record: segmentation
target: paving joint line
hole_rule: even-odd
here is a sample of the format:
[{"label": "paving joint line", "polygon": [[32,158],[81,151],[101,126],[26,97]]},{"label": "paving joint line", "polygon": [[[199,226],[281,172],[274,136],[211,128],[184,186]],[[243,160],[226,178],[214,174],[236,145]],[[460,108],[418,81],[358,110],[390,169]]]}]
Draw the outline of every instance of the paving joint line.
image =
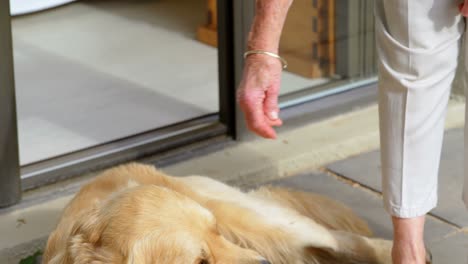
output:
[{"label": "paving joint line", "polygon": [[466,228],[463,228],[455,230],[454,231],[447,234],[443,236],[443,239],[445,239],[455,236],[459,234],[468,234],[468,230]]},{"label": "paving joint line", "polygon": [[354,188],[359,188],[370,193],[379,197],[379,198],[383,198],[381,192],[359,182],[347,177],[344,175],[335,172],[331,170],[326,167],[320,167],[319,170],[327,175],[332,177],[341,182],[345,183]]},{"label": "paving joint line", "polygon": [[[346,176],[335,172],[331,170],[326,167],[322,167],[318,170],[332,177],[341,182],[343,182],[355,188],[359,188],[364,191],[366,191],[375,195],[381,198],[383,197],[381,192],[380,191],[363,184],[357,181]],[[428,213],[427,216],[432,218],[435,220],[448,225],[457,230],[454,232],[461,232],[468,233],[468,229],[461,226],[460,226],[449,221],[448,220],[436,215],[432,214],[433,213]],[[450,232],[448,235],[451,234]]]}]

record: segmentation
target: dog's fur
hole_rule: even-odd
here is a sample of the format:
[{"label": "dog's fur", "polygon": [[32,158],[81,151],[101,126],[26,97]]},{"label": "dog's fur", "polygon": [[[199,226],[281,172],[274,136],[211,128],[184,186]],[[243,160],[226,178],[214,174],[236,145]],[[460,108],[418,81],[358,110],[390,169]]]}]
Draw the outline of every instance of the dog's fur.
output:
[{"label": "dog's fur", "polygon": [[271,264],[354,263],[391,263],[391,241],[370,238],[371,232],[366,223],[345,206],[319,195],[273,187],[265,187],[246,193],[209,178],[199,176],[171,177],[150,166],[138,164],[129,164],[108,170],[81,189],[67,207],[58,225],[49,238],[43,260],[45,264],[218,264]]}]

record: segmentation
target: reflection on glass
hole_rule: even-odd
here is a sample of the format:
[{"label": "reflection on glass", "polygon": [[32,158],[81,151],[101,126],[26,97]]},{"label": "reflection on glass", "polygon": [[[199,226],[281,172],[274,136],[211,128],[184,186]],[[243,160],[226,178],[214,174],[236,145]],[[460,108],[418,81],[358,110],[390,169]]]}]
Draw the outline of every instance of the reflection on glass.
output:
[{"label": "reflection on glass", "polygon": [[285,23],[280,45],[280,53],[289,63],[288,71],[283,74],[282,94],[288,93],[309,88],[335,80],[370,76],[376,73],[374,59],[375,47],[373,41],[373,2],[368,0],[351,1],[343,0],[294,0]]},{"label": "reflection on glass", "polygon": [[199,26],[206,23],[207,2],[203,0],[160,0],[156,1],[136,0],[109,1],[105,0],[77,1],[77,2],[41,12],[13,18],[13,30],[21,160],[23,165],[94,146],[208,114],[218,112],[217,49],[197,40],[197,31]]}]

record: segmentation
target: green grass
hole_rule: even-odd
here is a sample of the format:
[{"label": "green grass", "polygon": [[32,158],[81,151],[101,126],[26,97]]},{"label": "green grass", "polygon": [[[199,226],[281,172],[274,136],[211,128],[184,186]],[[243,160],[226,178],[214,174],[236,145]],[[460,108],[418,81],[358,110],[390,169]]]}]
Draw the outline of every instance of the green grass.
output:
[{"label": "green grass", "polygon": [[20,261],[19,264],[36,264],[37,257],[41,255],[43,251],[39,250],[37,251],[32,255],[25,258]]}]

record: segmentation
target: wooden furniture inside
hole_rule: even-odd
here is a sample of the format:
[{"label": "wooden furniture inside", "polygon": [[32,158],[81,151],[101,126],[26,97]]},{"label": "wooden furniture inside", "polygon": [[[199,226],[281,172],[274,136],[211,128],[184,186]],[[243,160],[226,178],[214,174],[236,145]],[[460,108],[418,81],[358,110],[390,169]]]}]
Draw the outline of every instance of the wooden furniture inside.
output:
[{"label": "wooden furniture inside", "polygon": [[[290,9],[283,31],[280,44],[280,55],[286,59],[289,64],[288,71],[308,78],[318,78],[332,76],[335,72],[335,0],[295,0]],[[207,18],[207,23],[199,27],[197,34],[197,38],[201,41],[212,46],[217,46],[217,19],[216,4],[217,0],[207,0],[208,13]]]}]

